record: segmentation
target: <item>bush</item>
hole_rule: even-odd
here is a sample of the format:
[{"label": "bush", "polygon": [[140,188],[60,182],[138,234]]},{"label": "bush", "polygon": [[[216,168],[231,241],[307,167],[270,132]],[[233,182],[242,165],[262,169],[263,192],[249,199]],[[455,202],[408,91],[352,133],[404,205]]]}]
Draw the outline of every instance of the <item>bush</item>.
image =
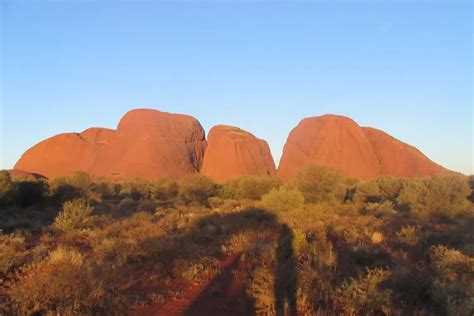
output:
[{"label": "bush", "polygon": [[119,184],[114,183],[110,182],[105,179],[100,179],[92,184],[91,190],[96,194],[102,199],[112,199],[118,197],[120,190],[121,189]]},{"label": "bush", "polygon": [[383,200],[389,200],[393,202],[397,199],[403,187],[403,184],[407,181],[405,180],[400,178],[384,177],[380,177],[375,180],[379,188],[380,196]]},{"label": "bush", "polygon": [[163,201],[169,201],[174,199],[178,196],[179,192],[179,186],[177,182],[171,179],[163,178],[161,179],[153,180],[150,184],[150,189],[151,197]]},{"label": "bush", "polygon": [[204,205],[209,206],[208,199],[211,197],[217,195],[218,191],[218,186],[213,182],[211,178],[201,175],[196,174],[194,175],[189,175],[183,178],[180,182],[180,191],[179,196],[182,201],[188,204],[194,202]]},{"label": "bush", "polygon": [[16,234],[4,235],[0,230],[0,274],[5,274],[10,271],[13,267],[18,266],[24,263],[25,242],[25,238]]},{"label": "bush", "polygon": [[33,178],[24,179],[14,182],[14,198],[17,204],[24,207],[40,203],[44,200],[47,191],[48,191],[46,183],[42,180],[38,180]]},{"label": "bush", "polygon": [[374,269],[367,269],[366,275],[361,275],[356,279],[353,278],[349,281],[344,282],[338,290],[339,297],[346,309],[352,313],[357,313],[368,314],[376,312],[387,312],[391,301],[391,292],[381,288],[381,283],[387,280],[391,275],[390,271],[379,268]]},{"label": "bush", "polygon": [[400,244],[404,244],[412,247],[420,245],[422,238],[421,233],[418,227],[412,226],[405,226],[398,232],[396,234],[397,239]]},{"label": "bush", "polygon": [[373,203],[367,203],[365,207],[364,212],[365,214],[369,214],[380,218],[385,217],[389,217],[397,214],[396,210],[394,209],[394,205],[392,202],[388,201],[383,201],[385,202]]},{"label": "bush", "polygon": [[48,183],[49,189],[49,193],[53,200],[59,203],[62,203],[69,200],[80,198],[85,198],[87,199],[91,197],[92,187],[92,180],[89,174],[79,171],[68,177],[61,177],[50,179]]},{"label": "bush", "polygon": [[343,177],[337,171],[321,166],[309,166],[298,173],[295,180],[295,187],[302,193],[306,203],[315,203],[334,200],[343,201],[346,195],[346,190]]},{"label": "bush", "polygon": [[151,185],[145,180],[139,178],[135,178],[130,181],[126,182],[121,185],[121,189],[120,194],[123,198],[125,196],[137,201],[143,199],[148,199],[151,194]]},{"label": "bush", "polygon": [[25,270],[26,274],[8,291],[15,304],[15,309],[22,314],[31,314],[37,313],[70,315],[75,314],[102,314],[98,311],[114,314],[114,308],[118,308],[119,301],[114,296],[113,284],[104,283],[104,274],[87,261],[81,253],[76,250],[60,247],[50,253],[46,259],[37,264],[33,264]]},{"label": "bush", "polygon": [[375,203],[380,202],[381,198],[380,199],[381,193],[378,183],[374,180],[366,181],[355,184],[355,191],[351,201],[358,202],[366,202]]},{"label": "bush", "polygon": [[266,176],[262,177],[254,176],[246,176],[236,179],[230,180],[223,184],[220,194],[222,198],[227,199],[244,199],[259,200],[267,193],[273,188],[277,188],[281,186],[281,180],[275,177]]},{"label": "bush", "polygon": [[466,315],[472,315],[473,310],[474,284],[474,258],[470,257],[455,249],[451,249],[445,246],[439,245],[431,248],[430,253],[431,265],[435,273],[435,276],[432,281],[432,293],[434,301],[445,309],[445,314]]},{"label": "bush", "polygon": [[271,211],[277,212],[290,211],[297,209],[303,206],[304,202],[304,198],[302,194],[298,191],[287,187],[281,187],[278,189],[274,188],[268,193],[262,197],[262,205],[267,209]]},{"label": "bush", "polygon": [[427,219],[434,215],[443,216],[452,218],[468,210],[469,206],[469,202],[467,198],[471,192],[466,177],[454,175],[456,176],[441,176],[423,180],[413,180],[405,182],[397,200],[398,204],[405,204],[409,206],[411,210],[421,217]]},{"label": "bush", "polygon": [[55,227],[60,230],[65,231],[76,228],[82,223],[84,219],[92,213],[92,208],[85,200],[79,199],[75,199],[77,200],[68,201],[64,203],[62,210],[55,219],[54,224]]}]

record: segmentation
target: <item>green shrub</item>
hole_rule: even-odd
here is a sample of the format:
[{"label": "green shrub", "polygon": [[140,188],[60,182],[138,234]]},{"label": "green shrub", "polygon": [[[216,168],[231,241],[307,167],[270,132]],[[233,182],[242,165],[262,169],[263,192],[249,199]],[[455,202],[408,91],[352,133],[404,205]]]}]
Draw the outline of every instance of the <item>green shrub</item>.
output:
[{"label": "green shrub", "polygon": [[174,199],[178,196],[179,192],[179,186],[177,182],[171,179],[164,178],[160,179],[154,180],[150,183],[151,188],[150,189],[151,197],[163,201],[169,201]]},{"label": "green shrub", "polygon": [[310,166],[301,170],[297,175],[294,182],[297,189],[302,193],[306,203],[315,203],[334,200],[343,201],[346,195],[346,188],[344,182],[344,178],[337,171],[321,166]]},{"label": "green shrub", "polygon": [[189,175],[183,178],[180,182],[180,189],[179,196],[182,201],[188,204],[194,202],[198,203],[202,205],[208,205],[208,199],[213,196],[217,195],[218,191],[218,186],[214,183],[210,177],[203,176],[203,175],[196,174],[194,175]]},{"label": "green shrub", "polygon": [[92,213],[92,208],[85,200],[81,199],[75,199],[77,200],[68,201],[63,204],[62,210],[55,219],[54,226],[58,229],[64,231],[70,230],[78,227],[83,221],[88,216]]},{"label": "green shrub", "polygon": [[99,179],[99,180],[93,183],[91,189],[94,193],[98,195],[101,199],[113,199],[119,196],[119,194],[121,187],[119,184],[111,182],[106,179]]},{"label": "green shrub", "polygon": [[459,214],[468,210],[469,206],[469,202],[467,198],[471,192],[466,177],[454,175],[455,176],[442,176],[421,180],[413,180],[405,182],[397,199],[398,204],[405,204],[409,206],[413,212],[423,218],[427,219],[434,215],[452,218]]},{"label": "green shrub", "polygon": [[264,207],[269,210],[275,212],[291,211],[299,208],[303,206],[304,202],[304,198],[302,194],[298,191],[287,187],[281,187],[278,189],[274,188],[268,193],[263,196],[261,202]]},{"label": "green shrub", "polygon": [[356,279],[353,278],[349,281],[344,282],[341,287],[337,290],[340,299],[347,310],[352,313],[358,313],[365,314],[385,312],[386,314],[391,302],[391,291],[386,289],[381,289],[381,283],[387,280],[391,275],[390,271],[379,268],[374,269],[367,269],[367,273],[365,275],[361,275]]},{"label": "green shrub", "polygon": [[381,192],[378,183],[374,180],[368,181],[360,182],[355,185],[355,191],[352,198],[352,201],[357,202],[368,202],[375,203],[380,201]]},{"label": "green shrub", "polygon": [[129,197],[136,201],[143,199],[148,199],[151,194],[151,184],[145,180],[139,178],[135,178],[131,180],[122,184],[120,194],[123,197]]},{"label": "green shrub", "polygon": [[379,188],[380,196],[383,200],[385,200],[396,201],[403,187],[403,185],[407,180],[399,178],[385,177],[380,177],[375,180]]},{"label": "green shrub", "polygon": [[227,199],[243,199],[260,200],[262,196],[269,192],[271,189],[281,187],[281,181],[279,178],[267,176],[260,177],[256,176],[245,176],[237,179],[230,180],[223,184],[220,194],[222,198]]},{"label": "green shrub", "polygon": [[69,200],[80,198],[85,198],[87,199],[91,197],[92,187],[92,180],[89,174],[79,171],[68,177],[59,177],[48,180],[49,194],[55,202],[62,203]]}]

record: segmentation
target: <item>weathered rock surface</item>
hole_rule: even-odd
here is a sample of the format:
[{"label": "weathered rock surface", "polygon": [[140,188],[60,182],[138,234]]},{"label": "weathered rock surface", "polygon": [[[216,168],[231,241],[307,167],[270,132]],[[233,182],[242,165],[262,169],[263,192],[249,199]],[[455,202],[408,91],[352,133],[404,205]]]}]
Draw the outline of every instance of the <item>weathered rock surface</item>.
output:
[{"label": "weathered rock surface", "polygon": [[311,164],[326,166],[339,171],[347,176],[363,179],[369,179],[381,176],[390,176],[414,178],[432,176],[444,172],[444,169],[430,160],[415,148],[397,140],[385,133],[371,128],[362,128],[350,118],[334,115],[321,116],[303,119],[291,132],[285,145],[278,172],[279,176],[287,180],[295,176],[300,169]]},{"label": "weathered rock surface", "polygon": [[138,109],[127,112],[121,120],[116,130],[97,128],[91,128],[79,133],[73,133],[61,134],[50,138],[34,146],[24,153],[14,168],[44,175],[48,177],[68,176],[76,171],[84,171],[96,176],[102,176],[115,179],[126,179],[137,177],[148,179],[162,177],[169,177],[177,179],[187,174],[198,172],[201,166],[206,146],[205,133],[199,122],[191,116],[167,113],[154,110]]},{"label": "weathered rock surface", "polygon": [[226,180],[246,175],[264,176],[271,175],[275,175],[276,171],[275,165],[268,145],[266,141],[259,139],[250,133],[238,128],[230,126],[218,125],[211,129],[208,136],[208,146],[205,154],[203,166],[201,172],[205,175],[212,177],[215,181],[222,182]]}]

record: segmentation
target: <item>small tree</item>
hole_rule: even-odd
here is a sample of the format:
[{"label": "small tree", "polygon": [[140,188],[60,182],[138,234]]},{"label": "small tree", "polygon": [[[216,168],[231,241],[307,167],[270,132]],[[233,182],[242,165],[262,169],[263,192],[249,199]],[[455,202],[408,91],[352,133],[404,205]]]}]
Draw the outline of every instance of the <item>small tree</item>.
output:
[{"label": "small tree", "polygon": [[85,200],[81,199],[75,199],[77,200],[68,201],[63,204],[62,210],[59,214],[55,219],[54,224],[55,227],[60,230],[65,231],[76,228],[82,223],[84,219],[92,213],[93,209]]},{"label": "small tree", "polygon": [[313,165],[301,170],[297,175],[295,181],[296,188],[303,194],[306,203],[316,203],[335,199],[338,200],[343,200],[345,196],[346,190],[342,177],[339,172],[325,167]]}]

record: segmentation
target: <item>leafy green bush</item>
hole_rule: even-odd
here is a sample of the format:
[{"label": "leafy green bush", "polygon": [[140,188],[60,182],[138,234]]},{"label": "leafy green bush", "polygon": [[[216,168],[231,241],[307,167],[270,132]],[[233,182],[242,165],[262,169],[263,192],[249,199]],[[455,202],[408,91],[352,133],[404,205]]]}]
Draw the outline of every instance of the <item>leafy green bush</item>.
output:
[{"label": "leafy green bush", "polygon": [[269,210],[275,212],[291,211],[299,208],[303,206],[304,202],[304,198],[302,194],[298,191],[287,187],[281,187],[278,189],[274,188],[268,193],[263,196],[261,202],[264,207]]},{"label": "leafy green bush", "polygon": [[218,186],[214,183],[210,177],[203,176],[203,175],[196,174],[194,175],[189,175],[183,178],[180,182],[180,191],[179,196],[182,201],[186,203],[190,203],[194,202],[198,203],[202,205],[208,205],[208,199],[213,196],[217,195],[218,191]]},{"label": "leafy green bush", "polygon": [[92,213],[92,208],[85,200],[81,199],[75,199],[77,200],[68,201],[63,204],[62,210],[55,219],[54,226],[58,229],[63,231],[67,231],[78,227],[83,221],[88,216]]},{"label": "leafy green bush", "polygon": [[315,203],[334,200],[343,201],[346,195],[346,188],[344,182],[344,178],[336,171],[325,167],[313,165],[303,169],[297,174],[294,182],[296,187],[303,195],[306,203]]}]

